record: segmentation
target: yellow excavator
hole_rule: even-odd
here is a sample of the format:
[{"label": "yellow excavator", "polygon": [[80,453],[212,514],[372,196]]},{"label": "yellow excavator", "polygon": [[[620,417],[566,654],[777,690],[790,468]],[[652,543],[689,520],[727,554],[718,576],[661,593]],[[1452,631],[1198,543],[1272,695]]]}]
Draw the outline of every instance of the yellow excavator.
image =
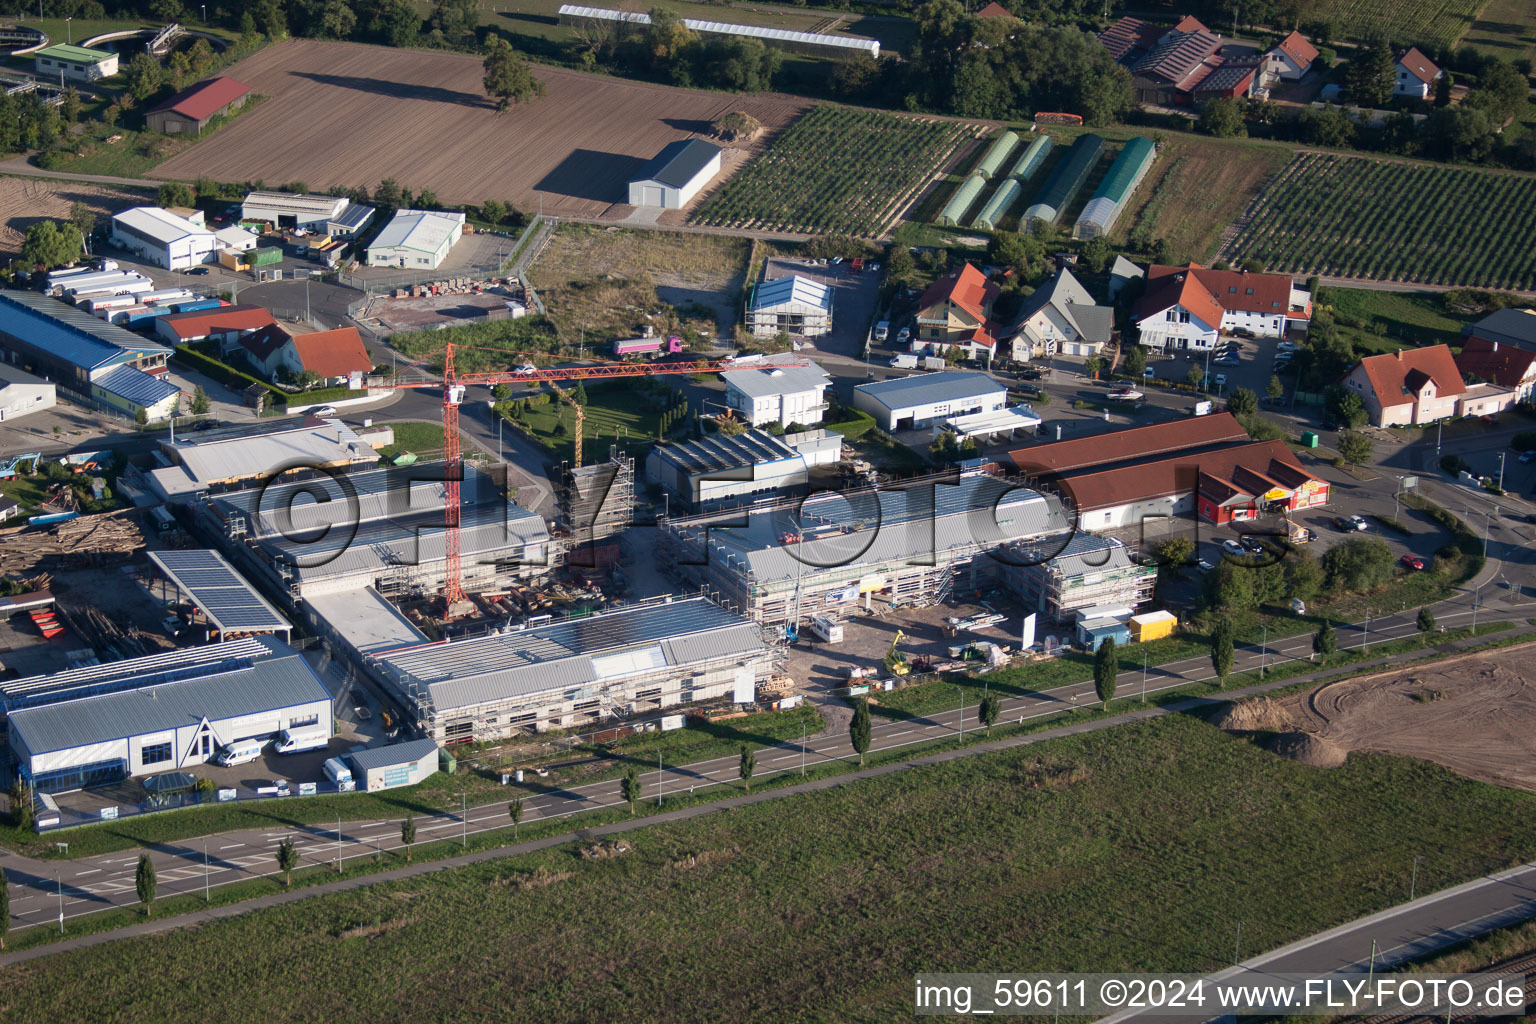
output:
[{"label": "yellow excavator", "polygon": [[898,629],[894,636],[889,649],[883,660],[883,665],[886,671],[894,675],[905,675],[911,671],[905,655],[898,649],[898,645],[906,638],[904,632]]}]

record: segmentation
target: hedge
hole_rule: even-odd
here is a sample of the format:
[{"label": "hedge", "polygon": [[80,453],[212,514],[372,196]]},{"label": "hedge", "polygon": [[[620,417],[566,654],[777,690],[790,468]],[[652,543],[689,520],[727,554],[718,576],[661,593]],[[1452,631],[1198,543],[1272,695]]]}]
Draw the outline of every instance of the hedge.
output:
[{"label": "hedge", "polygon": [[253,384],[259,385],[269,392],[271,402],[286,405],[289,395],[269,383],[187,346],[180,346],[173,352],[171,359],[206,375],[231,388],[242,391]]}]

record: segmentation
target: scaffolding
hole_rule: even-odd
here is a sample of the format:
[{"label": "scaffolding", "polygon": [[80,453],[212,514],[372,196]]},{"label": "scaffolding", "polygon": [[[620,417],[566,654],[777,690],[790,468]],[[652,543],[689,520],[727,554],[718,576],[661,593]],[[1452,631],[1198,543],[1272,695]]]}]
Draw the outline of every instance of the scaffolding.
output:
[{"label": "scaffolding", "polygon": [[567,463],[561,465],[558,486],[560,517],[559,524],[570,533],[572,548],[591,544],[623,532],[632,522],[635,483],[633,459],[626,456],[615,446],[611,448],[607,461],[589,466],[572,467]]}]

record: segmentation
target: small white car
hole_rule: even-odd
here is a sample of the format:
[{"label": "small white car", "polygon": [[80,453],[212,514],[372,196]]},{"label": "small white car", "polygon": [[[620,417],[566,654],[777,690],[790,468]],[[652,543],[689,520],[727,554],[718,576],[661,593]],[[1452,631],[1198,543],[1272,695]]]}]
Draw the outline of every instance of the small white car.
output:
[{"label": "small white car", "polygon": [[898,343],[905,343],[910,339],[911,335],[910,327],[904,326],[899,331],[897,337]]},{"label": "small white car", "polygon": [[1348,517],[1348,520],[1353,526],[1356,531],[1366,531],[1369,527],[1367,520],[1357,514]]},{"label": "small white car", "polygon": [[312,415],[319,416],[332,416],[337,415],[338,411],[334,406],[322,406],[312,411]]},{"label": "small white car", "polygon": [[1237,556],[1244,556],[1249,554],[1237,540],[1227,539],[1222,541],[1222,548],[1226,553]]},{"label": "small white car", "polygon": [[1214,569],[1216,567],[1209,561],[1203,558],[1198,561],[1198,568],[1203,572],[1208,572]]}]

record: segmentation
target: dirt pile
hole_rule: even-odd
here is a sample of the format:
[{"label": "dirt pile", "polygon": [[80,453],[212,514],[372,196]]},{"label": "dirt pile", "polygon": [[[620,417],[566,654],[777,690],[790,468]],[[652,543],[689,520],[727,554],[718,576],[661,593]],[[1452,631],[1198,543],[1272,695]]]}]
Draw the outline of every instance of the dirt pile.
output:
[{"label": "dirt pile", "polygon": [[1295,731],[1282,732],[1263,743],[1264,748],[1277,755],[1311,767],[1332,768],[1341,766],[1347,758],[1347,751],[1329,740],[1310,733]]},{"label": "dirt pile", "polygon": [[1242,732],[1268,731],[1279,732],[1295,728],[1296,724],[1284,706],[1268,697],[1257,697],[1245,701],[1230,703],[1217,712],[1211,722],[1218,727],[1227,731]]}]

